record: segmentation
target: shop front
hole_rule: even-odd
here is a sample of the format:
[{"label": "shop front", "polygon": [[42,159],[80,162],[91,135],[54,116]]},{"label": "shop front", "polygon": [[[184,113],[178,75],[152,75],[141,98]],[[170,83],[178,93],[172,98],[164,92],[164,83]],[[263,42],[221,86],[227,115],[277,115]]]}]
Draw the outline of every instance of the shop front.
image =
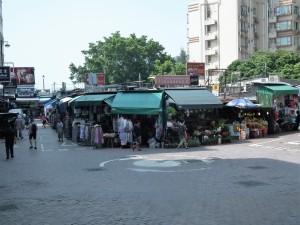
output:
[{"label": "shop front", "polygon": [[[165,93],[167,97],[166,103],[167,111],[167,121],[165,141],[165,147],[169,147],[172,148],[177,146],[179,141],[178,134],[178,124],[184,122],[187,128],[188,144],[190,147],[197,146],[201,144],[215,144],[220,143],[221,135],[223,131],[223,124],[220,124],[220,119],[218,115],[218,109],[223,108],[223,103],[214,95],[209,90],[195,88],[193,89],[165,89]],[[226,133],[223,138],[227,137]]]},{"label": "shop front", "polygon": [[147,145],[151,146],[153,142],[160,142],[161,136],[161,132],[163,124],[162,111],[162,103],[163,91],[127,91],[125,92],[118,92],[113,101],[111,107],[111,113],[115,115],[114,117],[116,126],[114,126],[116,132],[118,132],[121,147],[127,147],[131,145],[135,141],[135,137],[133,135],[134,124],[138,121],[141,129],[142,147]]},{"label": "shop front", "polygon": [[113,132],[113,125],[110,110],[111,99],[117,94],[115,93],[108,92],[106,93],[92,93],[78,96],[68,101],[68,109],[63,119],[64,123],[64,134],[68,136],[73,142],[77,142],[79,145],[83,145],[92,146],[96,148],[103,146],[104,142],[104,134]]},{"label": "shop front", "polygon": [[296,124],[295,122],[298,110],[300,110],[299,99],[299,89],[288,85],[262,85],[258,87],[257,95],[259,104],[265,107],[272,107],[274,111],[274,114],[272,122],[272,129],[275,133],[277,130],[284,131],[288,131],[296,129]]}]

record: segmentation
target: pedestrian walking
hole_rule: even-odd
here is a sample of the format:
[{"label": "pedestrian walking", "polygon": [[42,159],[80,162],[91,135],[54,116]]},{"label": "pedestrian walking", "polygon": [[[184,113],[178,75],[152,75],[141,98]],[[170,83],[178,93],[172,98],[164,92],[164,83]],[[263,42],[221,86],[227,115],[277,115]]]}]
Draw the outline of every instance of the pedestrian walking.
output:
[{"label": "pedestrian walking", "polygon": [[28,131],[29,135],[29,141],[30,145],[29,149],[32,149],[33,147],[33,143],[34,145],[34,149],[37,149],[37,140],[36,142],[37,130],[38,130],[37,126],[34,122],[34,121],[33,119],[29,125]]},{"label": "pedestrian walking", "polygon": [[186,129],[186,124],[185,126],[184,121],[183,123],[181,122],[179,122],[178,127],[178,134],[180,142],[178,146],[177,147],[178,150],[183,144],[185,148],[188,149],[186,140],[187,136]]},{"label": "pedestrian walking", "polygon": [[47,119],[45,115],[43,114],[41,117],[42,125],[45,129],[47,123]]},{"label": "pedestrian walking", "polygon": [[25,126],[25,122],[24,119],[21,118],[21,116],[17,116],[19,117],[15,120],[14,126],[17,132],[17,140],[22,139],[23,139],[23,137],[22,130],[23,130]]},{"label": "pedestrian walking", "polygon": [[6,154],[6,159],[9,159],[9,155],[12,158],[14,158],[14,148],[13,150],[14,145],[16,142],[16,137],[15,133],[16,133],[15,129],[14,129],[12,124],[8,124],[7,128],[4,133],[5,140]]},{"label": "pedestrian walking", "polygon": [[59,119],[56,127],[58,135],[59,142],[60,140],[63,141],[63,124],[61,120]]}]

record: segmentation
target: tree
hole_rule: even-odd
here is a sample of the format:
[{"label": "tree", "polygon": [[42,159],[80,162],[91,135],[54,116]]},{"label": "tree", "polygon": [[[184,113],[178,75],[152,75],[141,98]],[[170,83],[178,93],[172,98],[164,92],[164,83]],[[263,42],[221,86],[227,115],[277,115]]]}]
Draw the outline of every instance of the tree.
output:
[{"label": "tree", "polygon": [[300,57],[297,53],[288,51],[280,50],[271,52],[269,51],[259,51],[254,53],[247,61],[237,60],[233,62],[228,66],[227,71],[227,77],[235,71],[240,71],[244,79],[245,78],[251,78],[255,77],[266,76],[270,73],[278,74],[280,77],[297,80],[300,80]]},{"label": "tree", "polygon": [[136,37],[136,35],[132,34],[128,37],[122,37],[119,32],[115,32],[109,37],[104,37],[104,41],[99,41],[89,44],[89,49],[82,51],[85,57],[84,65],[76,67],[72,62],[69,67],[71,72],[70,79],[75,82],[79,82],[84,80],[84,74],[89,72],[98,73],[103,72],[105,75],[107,85],[108,84],[128,83],[137,80],[140,74],[142,79],[145,79],[156,70],[155,63],[157,61],[165,63],[167,61],[173,61],[172,57],[164,52],[164,47],[157,42],[147,38],[146,36]]}]

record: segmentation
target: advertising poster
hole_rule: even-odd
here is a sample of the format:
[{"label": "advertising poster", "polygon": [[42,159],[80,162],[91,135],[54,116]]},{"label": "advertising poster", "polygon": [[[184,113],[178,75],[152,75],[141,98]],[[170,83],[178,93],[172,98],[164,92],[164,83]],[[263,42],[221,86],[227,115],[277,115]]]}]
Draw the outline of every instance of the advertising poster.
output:
[{"label": "advertising poster", "polygon": [[13,67],[15,68],[11,68],[10,76],[12,85],[34,85],[35,83],[34,67]]},{"label": "advertising poster", "polygon": [[187,65],[187,75],[197,75],[203,78],[204,80],[205,74],[205,63],[192,62],[188,62]]},{"label": "advertising poster", "polygon": [[97,86],[105,85],[105,75],[102,73],[90,73],[86,74],[86,87],[90,87]]}]

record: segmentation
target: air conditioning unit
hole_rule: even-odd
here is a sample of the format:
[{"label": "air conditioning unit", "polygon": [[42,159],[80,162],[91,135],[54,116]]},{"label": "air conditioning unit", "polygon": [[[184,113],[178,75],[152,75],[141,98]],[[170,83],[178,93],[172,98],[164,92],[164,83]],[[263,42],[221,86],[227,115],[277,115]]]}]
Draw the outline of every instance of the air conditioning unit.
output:
[{"label": "air conditioning unit", "polygon": [[240,51],[244,51],[244,48],[242,47],[239,48]]},{"label": "air conditioning unit", "polygon": [[279,77],[276,75],[270,75],[269,78],[269,82],[278,82],[279,81]]}]

